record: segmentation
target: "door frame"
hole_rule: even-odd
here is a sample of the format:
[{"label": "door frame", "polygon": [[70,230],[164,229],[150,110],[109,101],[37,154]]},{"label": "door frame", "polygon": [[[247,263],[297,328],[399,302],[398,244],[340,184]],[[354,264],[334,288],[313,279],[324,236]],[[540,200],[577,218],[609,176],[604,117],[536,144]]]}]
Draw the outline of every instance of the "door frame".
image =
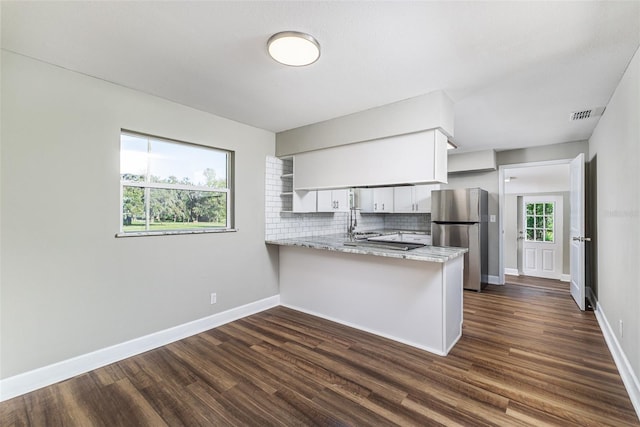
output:
[{"label": "door frame", "polygon": [[564,164],[569,164],[574,158],[569,159],[565,159],[542,161],[503,165],[500,165],[498,169],[498,179],[499,199],[498,222],[498,226],[500,235],[499,242],[499,271],[498,280],[499,284],[504,285],[505,283],[504,260],[504,244],[505,232],[504,228],[505,220],[504,216],[505,196],[505,183],[504,181],[507,171],[518,168],[544,166]]}]

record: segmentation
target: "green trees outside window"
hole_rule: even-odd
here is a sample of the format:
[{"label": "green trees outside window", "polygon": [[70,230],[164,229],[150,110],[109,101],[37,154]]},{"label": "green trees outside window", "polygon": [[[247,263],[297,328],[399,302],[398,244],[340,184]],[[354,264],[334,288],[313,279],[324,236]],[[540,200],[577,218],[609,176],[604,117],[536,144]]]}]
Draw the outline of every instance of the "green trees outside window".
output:
[{"label": "green trees outside window", "polygon": [[548,242],[554,242],[554,203],[548,202],[550,203],[526,203],[525,208],[525,214],[526,232],[525,236],[527,241]]},{"label": "green trees outside window", "polygon": [[233,152],[171,141],[123,131],[121,135],[121,153],[120,166],[121,180],[122,232],[172,231],[215,228],[230,228],[230,181],[229,174]]}]

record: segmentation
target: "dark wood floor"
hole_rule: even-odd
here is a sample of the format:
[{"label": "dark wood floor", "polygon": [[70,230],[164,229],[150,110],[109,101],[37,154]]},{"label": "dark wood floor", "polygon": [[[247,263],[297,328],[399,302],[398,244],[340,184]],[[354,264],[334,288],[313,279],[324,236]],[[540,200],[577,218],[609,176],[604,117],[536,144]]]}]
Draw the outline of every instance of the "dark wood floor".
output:
[{"label": "dark wood floor", "polygon": [[552,279],[541,278],[529,276],[523,276],[505,275],[505,279],[506,283],[510,284],[530,287],[547,290],[548,291],[555,291],[569,293],[570,291],[570,283]]},{"label": "dark wood floor", "polygon": [[640,425],[604,341],[592,312],[579,312],[568,294],[520,285],[488,286],[483,293],[465,292],[463,338],[445,358],[281,307],[275,308],[5,402],[0,405],[1,426],[123,426],[330,425],[334,426],[439,425],[480,426],[558,425],[565,426]]}]

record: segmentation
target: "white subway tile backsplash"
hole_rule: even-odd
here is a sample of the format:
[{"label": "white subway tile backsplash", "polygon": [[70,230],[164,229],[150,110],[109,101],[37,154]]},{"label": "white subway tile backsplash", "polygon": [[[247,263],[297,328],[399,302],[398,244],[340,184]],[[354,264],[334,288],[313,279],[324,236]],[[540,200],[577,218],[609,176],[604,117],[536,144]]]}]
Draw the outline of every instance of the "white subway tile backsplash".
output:
[{"label": "white subway tile backsplash", "polygon": [[[281,194],[292,191],[292,178],[282,178],[282,174],[293,173],[293,164],[291,160],[284,160],[268,155],[266,159],[265,218],[265,239],[270,240],[299,237],[306,237],[347,232],[349,213],[291,213],[293,198]],[[358,225],[356,231],[363,231],[379,229],[401,229],[430,231],[430,214],[362,214],[358,212],[356,216]]]}]

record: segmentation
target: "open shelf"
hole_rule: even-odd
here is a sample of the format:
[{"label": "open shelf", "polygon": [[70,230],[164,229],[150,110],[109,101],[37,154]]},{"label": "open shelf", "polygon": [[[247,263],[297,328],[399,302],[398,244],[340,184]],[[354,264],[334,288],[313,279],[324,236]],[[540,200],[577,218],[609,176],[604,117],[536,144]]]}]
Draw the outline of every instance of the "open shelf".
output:
[{"label": "open shelf", "polygon": [[281,212],[292,212],[293,210],[293,159],[292,157],[282,159],[283,163],[283,167],[282,172],[280,176],[281,188],[280,196],[282,200],[282,207]]}]

